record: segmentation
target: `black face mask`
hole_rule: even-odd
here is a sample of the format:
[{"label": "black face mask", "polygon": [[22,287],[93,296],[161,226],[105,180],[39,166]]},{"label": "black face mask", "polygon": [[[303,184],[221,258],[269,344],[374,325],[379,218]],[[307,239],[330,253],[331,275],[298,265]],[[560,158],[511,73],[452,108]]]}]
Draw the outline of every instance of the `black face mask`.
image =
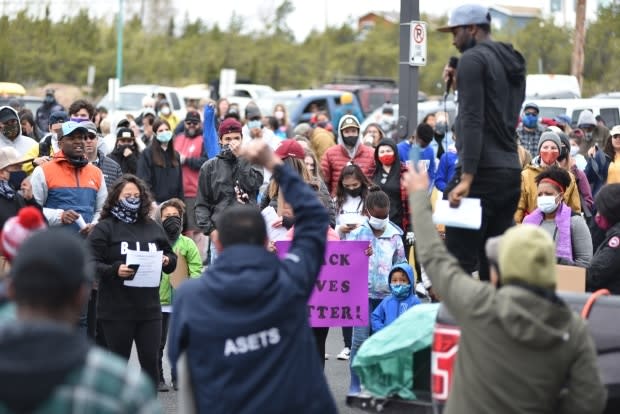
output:
[{"label": "black face mask", "polygon": [[117,152],[122,155],[124,153],[125,149],[130,149],[134,154],[131,155],[135,155],[135,150],[134,145],[130,144],[125,144],[127,145],[121,145],[117,146],[117,148],[116,152]]},{"label": "black face mask", "polygon": [[344,190],[346,194],[352,197],[357,197],[361,196],[362,192],[362,186],[359,187],[355,189],[349,189],[345,188],[345,190]]},{"label": "black face mask", "polygon": [[225,145],[223,145],[220,153],[220,157],[224,159],[231,160],[237,159],[236,158],[229,145],[227,144]]},{"label": "black face mask", "polygon": [[164,229],[170,242],[175,242],[179,237],[181,233],[182,229],[182,221],[180,217],[176,216],[171,216],[166,218],[162,223]]},{"label": "black face mask", "polygon": [[21,170],[18,171],[10,172],[10,176],[8,182],[11,187],[15,190],[19,190],[21,187],[22,182],[27,176],[26,172]]},{"label": "black face mask", "polygon": [[343,136],[343,141],[345,145],[349,147],[353,147],[356,145],[359,138],[359,136],[357,135],[355,136]]}]

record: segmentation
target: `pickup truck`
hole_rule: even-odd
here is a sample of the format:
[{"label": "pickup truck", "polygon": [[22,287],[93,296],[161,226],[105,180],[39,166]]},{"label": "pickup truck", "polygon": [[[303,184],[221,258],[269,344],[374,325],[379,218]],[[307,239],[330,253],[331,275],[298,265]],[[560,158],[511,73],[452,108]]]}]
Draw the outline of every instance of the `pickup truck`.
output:
[{"label": "pickup truck", "polygon": [[[445,306],[441,306],[436,319],[432,348],[414,354],[414,383],[413,387],[418,399],[413,401],[391,398],[380,398],[351,396],[347,397],[347,405],[369,412],[379,412],[389,414],[409,413],[414,414],[441,414],[450,393],[454,362],[457,355],[460,330]],[[620,314],[620,296],[603,296],[596,300],[587,317],[589,330],[594,340],[598,355],[598,361],[604,382],[608,391],[608,403],[604,414],[620,414],[620,330],[616,324]],[[581,313],[591,294],[560,292],[559,296],[576,312]]]}]

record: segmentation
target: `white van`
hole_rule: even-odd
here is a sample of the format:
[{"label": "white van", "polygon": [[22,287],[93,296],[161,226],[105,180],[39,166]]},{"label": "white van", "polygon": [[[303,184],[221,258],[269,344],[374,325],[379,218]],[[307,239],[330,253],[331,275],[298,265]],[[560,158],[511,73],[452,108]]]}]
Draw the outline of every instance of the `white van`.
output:
[{"label": "white van", "polygon": [[584,110],[588,109],[596,116],[600,115],[608,126],[620,125],[620,99],[553,99],[535,100],[528,100],[523,104],[532,102],[538,105],[540,112],[539,117],[551,118],[565,114],[571,117],[572,126],[576,126],[580,113]]},{"label": "white van", "polygon": [[571,75],[541,74],[531,74],[526,77],[526,100],[537,99],[554,99],[581,98],[581,89],[576,77]]}]

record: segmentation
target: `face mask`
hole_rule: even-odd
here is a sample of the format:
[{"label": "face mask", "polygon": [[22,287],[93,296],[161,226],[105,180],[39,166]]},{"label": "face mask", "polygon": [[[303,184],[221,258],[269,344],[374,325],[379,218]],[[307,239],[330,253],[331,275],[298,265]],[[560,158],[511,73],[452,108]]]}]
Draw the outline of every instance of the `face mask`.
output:
[{"label": "face mask", "polygon": [[47,104],[50,104],[54,103],[55,100],[54,96],[48,95],[44,98],[44,102]]},{"label": "face mask", "polygon": [[585,132],[585,136],[586,140],[590,141],[591,140],[593,136],[593,132]]},{"label": "face mask", "polygon": [[343,136],[343,141],[346,146],[350,147],[354,147],[357,143],[359,136],[355,135],[357,136]]},{"label": "face mask", "polygon": [[176,241],[181,233],[182,229],[182,221],[180,217],[176,216],[170,216],[163,221],[162,224],[165,231],[170,242]]},{"label": "face mask", "polygon": [[[125,149],[129,149],[132,150],[133,153],[134,149],[133,145],[129,144],[124,144],[126,145],[118,145],[118,149],[117,152],[122,155],[124,154]],[[135,154],[131,154],[130,156],[133,155]]]},{"label": "face mask", "polygon": [[605,231],[609,230],[612,226],[612,225],[606,217],[599,214],[598,214],[594,217],[596,225],[602,230]]},{"label": "face mask", "polygon": [[540,210],[544,213],[549,214],[553,212],[557,209],[558,205],[556,202],[556,197],[554,196],[539,196],[537,199],[537,205]]},{"label": "face mask", "polygon": [[328,126],[328,122],[326,121],[321,121],[316,123],[317,127],[324,128],[326,128]]},{"label": "face mask", "polygon": [[369,134],[366,134],[363,139],[363,143],[368,146],[373,146],[374,142],[374,136]]},{"label": "face mask", "polygon": [[369,224],[372,229],[379,230],[384,230],[387,226],[389,222],[389,217],[384,219],[380,219],[372,216],[369,216],[368,221]]},{"label": "face mask", "polygon": [[435,128],[435,134],[440,136],[444,136],[446,134],[447,130],[447,124],[444,122],[437,122]]},{"label": "face mask", "polygon": [[140,198],[130,197],[118,200],[115,205],[111,208],[110,213],[119,220],[125,223],[131,224],[136,222],[138,218],[138,214],[141,206]]},{"label": "face mask", "polygon": [[556,162],[559,157],[559,152],[555,150],[550,151],[542,150],[540,152],[540,157],[543,162],[547,165],[552,165]]},{"label": "face mask", "polygon": [[5,199],[12,200],[14,199],[16,193],[14,189],[9,183],[9,182],[3,179],[0,179],[0,196],[4,197]]},{"label": "face mask", "polygon": [[574,157],[578,154],[580,149],[579,146],[571,146],[570,154],[573,158]]},{"label": "face mask", "polygon": [[529,114],[523,116],[522,121],[523,125],[528,128],[534,128],[537,126],[538,120],[538,116]]},{"label": "face mask", "polygon": [[382,121],[382,123],[389,124],[393,122],[394,121],[394,117],[392,115],[388,115],[384,114],[381,119]]},{"label": "face mask", "polygon": [[275,111],[274,114],[275,118],[279,120],[285,119],[284,118],[284,112],[282,111]]},{"label": "face mask", "polygon": [[157,133],[156,138],[159,142],[164,143],[168,143],[172,138],[172,131],[164,131]]},{"label": "face mask", "polygon": [[262,122],[259,120],[252,120],[248,122],[247,125],[249,129],[262,128]]},{"label": "face mask", "polygon": [[352,197],[357,197],[361,196],[362,192],[362,188],[360,185],[360,187],[353,189],[349,189],[345,188],[344,191],[346,194]]},{"label": "face mask", "polygon": [[22,181],[27,177],[27,173],[21,170],[18,171],[10,172],[10,174],[8,182],[10,186],[14,189],[20,189],[21,187]]},{"label": "face mask", "polygon": [[220,154],[221,158],[232,160],[233,160],[236,158],[234,154],[230,148],[230,146],[229,144],[225,144],[224,146],[223,144]]},{"label": "face mask", "polygon": [[8,138],[12,140],[16,138],[19,134],[19,129],[18,125],[5,125],[3,129],[3,134]]},{"label": "face mask", "polygon": [[89,118],[85,117],[71,117],[70,120],[71,121],[79,123],[87,121],[89,121]]},{"label": "face mask", "polygon": [[401,300],[406,298],[410,295],[411,291],[411,285],[409,284],[390,284],[390,288],[392,292],[393,296],[394,296],[398,299],[402,299]]},{"label": "face mask", "polygon": [[164,116],[168,116],[171,112],[170,108],[168,107],[162,107],[160,111]]},{"label": "face mask", "polygon": [[385,154],[378,157],[380,162],[384,165],[386,166],[390,166],[394,163],[395,159],[395,158],[394,154]]}]

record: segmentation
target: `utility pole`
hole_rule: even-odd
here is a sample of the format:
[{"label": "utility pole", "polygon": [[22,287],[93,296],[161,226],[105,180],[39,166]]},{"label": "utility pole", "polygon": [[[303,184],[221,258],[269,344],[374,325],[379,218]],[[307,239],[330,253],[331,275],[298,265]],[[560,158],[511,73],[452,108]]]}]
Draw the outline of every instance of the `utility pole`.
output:
[{"label": "utility pole", "polygon": [[581,88],[583,82],[584,56],[585,40],[585,31],[586,9],[586,0],[576,0],[576,20],[571,67],[571,75],[576,76]]},{"label": "utility pole", "polygon": [[118,86],[122,86],[123,64],[123,38],[124,16],[124,0],[119,0],[119,8],[117,24],[117,50],[116,73],[116,77],[118,80]]},{"label": "utility pole", "polygon": [[414,133],[417,126],[418,78],[418,66],[410,66],[409,59],[411,36],[411,21],[415,21],[419,20],[419,0],[400,0],[400,41],[399,64],[399,106],[398,135],[400,140],[406,139]]}]

